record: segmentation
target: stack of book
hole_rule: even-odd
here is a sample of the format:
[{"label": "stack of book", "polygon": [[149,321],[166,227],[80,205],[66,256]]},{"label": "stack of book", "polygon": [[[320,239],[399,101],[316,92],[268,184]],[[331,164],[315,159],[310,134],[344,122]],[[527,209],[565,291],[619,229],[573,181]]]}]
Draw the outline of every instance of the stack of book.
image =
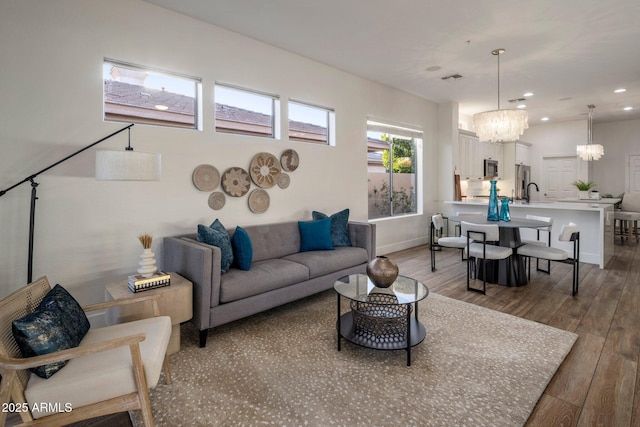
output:
[{"label": "stack of book", "polygon": [[170,285],[170,276],[167,272],[159,271],[148,277],[140,275],[133,275],[128,277],[128,285],[130,290],[135,293],[147,290],[168,286]]}]

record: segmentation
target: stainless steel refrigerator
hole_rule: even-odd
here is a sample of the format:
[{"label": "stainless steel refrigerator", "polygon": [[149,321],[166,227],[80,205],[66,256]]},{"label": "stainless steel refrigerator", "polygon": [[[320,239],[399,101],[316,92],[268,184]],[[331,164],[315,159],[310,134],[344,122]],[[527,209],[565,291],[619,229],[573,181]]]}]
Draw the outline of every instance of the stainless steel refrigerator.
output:
[{"label": "stainless steel refrigerator", "polygon": [[526,194],[526,190],[527,186],[530,182],[530,166],[526,165],[515,165],[516,170],[515,174],[516,178],[515,186],[515,199],[523,199]]}]

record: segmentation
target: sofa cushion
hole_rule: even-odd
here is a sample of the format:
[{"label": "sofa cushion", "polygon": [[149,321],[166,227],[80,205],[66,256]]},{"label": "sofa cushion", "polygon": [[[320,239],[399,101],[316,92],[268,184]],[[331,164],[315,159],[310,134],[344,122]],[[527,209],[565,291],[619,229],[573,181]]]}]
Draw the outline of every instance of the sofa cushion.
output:
[{"label": "sofa cushion", "polygon": [[249,270],[252,262],[253,252],[251,240],[246,231],[238,225],[232,237],[232,244],[234,255],[235,266],[242,270]]},{"label": "sofa cushion", "polygon": [[284,259],[305,265],[309,270],[310,278],[316,277],[331,273],[368,262],[368,255],[365,249],[357,247],[339,247],[332,251],[316,251],[302,252],[284,257]]},{"label": "sofa cushion", "polygon": [[197,227],[197,241],[216,246],[221,249],[221,273],[226,273],[229,269],[233,261],[233,253],[229,236],[227,232],[223,227],[221,232],[219,229],[199,224]]},{"label": "sofa cushion", "polygon": [[300,252],[320,250],[332,250],[334,249],[331,237],[331,218],[327,218],[316,221],[299,221],[298,224],[300,232],[301,241],[300,246]]},{"label": "sofa cushion", "polygon": [[[25,391],[26,400],[30,403],[55,403],[62,408],[69,405],[74,409],[93,403],[134,392],[136,388],[132,370],[131,353],[128,345],[114,349],[69,360],[66,367],[50,378],[45,380],[32,374]],[[164,360],[165,352],[172,332],[171,319],[167,316],[159,316],[90,330],[81,342],[80,346],[137,333],[145,333],[147,338],[139,343],[147,385],[152,389],[158,382]],[[34,411],[34,417],[39,418],[51,414],[44,409],[43,411]],[[45,407],[55,409],[56,405],[49,405]]]},{"label": "sofa cushion", "polygon": [[349,236],[348,226],[349,214],[349,209],[345,209],[330,216],[323,213],[315,211],[312,212],[312,217],[314,221],[329,218],[331,219],[331,238],[334,247],[345,246],[352,246]]},{"label": "sofa cushion", "polygon": [[252,242],[253,254],[253,262],[276,258],[280,258],[284,256],[299,252],[300,248],[300,235],[297,221],[290,221],[288,222],[248,226],[244,227]]},{"label": "sofa cushion", "polygon": [[[309,269],[304,265],[287,260],[281,259],[273,259],[254,262],[249,271],[245,271],[233,268],[232,267],[226,275],[221,276],[220,291],[220,303],[226,303],[255,295],[304,281],[309,280]],[[212,304],[217,304],[217,301],[212,301]]]}]

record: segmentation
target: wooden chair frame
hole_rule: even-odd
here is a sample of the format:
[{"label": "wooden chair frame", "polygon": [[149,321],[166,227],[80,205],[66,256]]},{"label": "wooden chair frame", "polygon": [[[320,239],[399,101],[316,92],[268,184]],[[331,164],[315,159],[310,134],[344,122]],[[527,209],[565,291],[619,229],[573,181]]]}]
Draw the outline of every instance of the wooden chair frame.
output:
[{"label": "wooden chair frame", "polygon": [[[137,392],[132,393],[82,407],[76,408],[69,412],[56,413],[42,418],[34,419],[30,411],[21,411],[22,426],[44,425],[49,426],[61,426],[83,420],[130,410],[141,410],[145,426],[154,426],[147,385],[139,343],[147,338],[145,333],[139,333],[81,346],[35,357],[22,358],[11,332],[11,321],[34,311],[51,288],[46,277],[42,277],[25,287],[0,300],[0,371],[2,378],[0,385],[0,402],[3,404],[12,402],[29,408],[24,392],[31,374],[28,369],[50,363],[67,360],[124,346],[129,346]],[[159,316],[158,300],[160,295],[142,295],[129,298],[86,306],[85,311],[101,310],[129,304],[151,302],[154,316]],[[165,353],[163,369],[167,385],[172,383],[168,359]],[[3,410],[0,414],[0,425],[4,425],[7,413]]]}]

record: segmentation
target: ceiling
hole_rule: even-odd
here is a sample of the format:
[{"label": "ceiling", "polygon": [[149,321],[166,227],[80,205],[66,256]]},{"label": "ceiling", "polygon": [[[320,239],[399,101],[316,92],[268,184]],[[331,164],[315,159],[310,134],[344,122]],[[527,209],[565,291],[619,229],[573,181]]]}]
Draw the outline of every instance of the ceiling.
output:
[{"label": "ceiling", "polygon": [[[491,51],[500,47],[507,50],[500,58],[500,108],[515,108],[519,104],[508,101],[524,97],[530,125],[540,124],[543,116],[550,117],[549,123],[585,119],[589,104],[595,104],[594,122],[640,119],[640,0],[510,0],[269,0],[146,0],[146,1],[267,43],[334,67],[428,99],[437,103],[458,102],[461,115],[470,116],[478,112],[498,109],[498,63]],[[460,74],[463,78],[442,80],[451,74]],[[627,88],[625,93],[613,93],[617,88]],[[527,92],[533,92],[534,96],[522,96]],[[634,107],[629,111],[622,110],[626,106]]]}]

